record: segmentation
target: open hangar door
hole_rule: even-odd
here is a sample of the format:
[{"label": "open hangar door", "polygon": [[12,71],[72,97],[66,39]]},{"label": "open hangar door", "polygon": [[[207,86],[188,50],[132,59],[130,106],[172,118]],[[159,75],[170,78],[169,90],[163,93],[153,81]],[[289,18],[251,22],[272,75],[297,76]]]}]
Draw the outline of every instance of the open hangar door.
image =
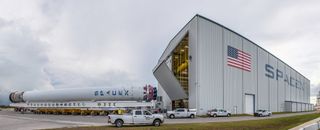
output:
[{"label": "open hangar door", "polygon": [[245,94],[245,110],[244,108],[245,112],[244,113],[253,115],[252,114],[254,113],[255,109],[254,110],[255,107],[254,106],[255,102],[254,98],[255,96],[251,94]]}]

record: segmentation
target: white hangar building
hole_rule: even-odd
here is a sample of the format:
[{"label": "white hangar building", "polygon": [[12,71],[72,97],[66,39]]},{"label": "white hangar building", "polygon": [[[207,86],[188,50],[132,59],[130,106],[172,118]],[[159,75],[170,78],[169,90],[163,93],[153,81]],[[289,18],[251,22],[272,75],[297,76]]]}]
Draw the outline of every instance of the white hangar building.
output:
[{"label": "white hangar building", "polygon": [[169,110],[182,107],[187,108],[197,109],[197,112],[201,115],[205,114],[209,109],[220,108],[228,110],[235,114],[247,113],[252,114],[255,110],[262,109],[278,112],[291,111],[293,112],[310,110],[314,108],[310,103],[310,80],[278,58],[250,40],[226,27],[200,15],[195,15],[178,33],[170,42],[164,51],[153,71],[154,75],[159,83],[159,92],[160,98],[163,102],[162,107]]}]

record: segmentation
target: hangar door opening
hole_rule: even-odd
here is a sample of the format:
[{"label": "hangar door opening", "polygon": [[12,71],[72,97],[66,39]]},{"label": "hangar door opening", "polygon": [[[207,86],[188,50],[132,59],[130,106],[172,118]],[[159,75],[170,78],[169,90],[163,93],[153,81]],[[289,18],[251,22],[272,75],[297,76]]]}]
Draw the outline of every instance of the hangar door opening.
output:
[{"label": "hangar door opening", "polygon": [[255,105],[254,101],[255,103],[254,98],[255,96],[250,94],[246,94],[245,97],[245,112],[243,113],[249,114],[253,114],[255,110],[254,107],[255,109],[254,105],[255,107],[254,103]]},{"label": "hangar door opening", "polygon": [[[189,38],[187,33],[173,51],[172,54],[172,70],[175,77],[176,77],[180,84],[183,89],[187,95],[188,97],[188,90],[189,86],[188,81],[189,77],[188,70],[189,62],[188,58],[189,50],[188,46]],[[188,108],[188,98],[184,99],[174,100],[172,102],[172,107],[173,109],[178,108]]]}]

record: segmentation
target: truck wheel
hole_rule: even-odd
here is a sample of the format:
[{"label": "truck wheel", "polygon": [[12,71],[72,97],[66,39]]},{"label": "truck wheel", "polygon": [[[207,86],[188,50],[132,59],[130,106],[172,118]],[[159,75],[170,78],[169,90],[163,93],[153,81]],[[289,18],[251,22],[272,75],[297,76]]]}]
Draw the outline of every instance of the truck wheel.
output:
[{"label": "truck wheel", "polygon": [[230,115],[232,114],[227,114],[228,117],[232,116]]},{"label": "truck wheel", "polygon": [[176,117],[172,114],[168,117],[172,119]]},{"label": "truck wheel", "polygon": [[116,120],[115,122],[115,126],[118,127],[122,127],[123,125],[123,121],[121,120]]},{"label": "truck wheel", "polygon": [[153,125],[157,127],[161,125],[161,121],[159,119],[155,119],[157,120],[154,120]]},{"label": "truck wheel", "polygon": [[216,113],[215,115],[214,113],[213,117],[217,117]]},{"label": "truck wheel", "polygon": [[195,117],[193,113],[192,115],[191,113],[190,118],[194,118]]}]

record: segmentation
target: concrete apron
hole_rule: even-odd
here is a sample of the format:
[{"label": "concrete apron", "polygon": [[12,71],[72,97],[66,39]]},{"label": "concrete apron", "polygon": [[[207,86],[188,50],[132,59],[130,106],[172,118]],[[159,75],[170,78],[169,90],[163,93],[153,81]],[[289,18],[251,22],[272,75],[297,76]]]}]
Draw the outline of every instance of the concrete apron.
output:
[{"label": "concrete apron", "polygon": [[317,130],[318,128],[318,123],[316,122],[320,121],[320,117],[319,117],[315,119],[307,122],[296,127],[289,129],[290,130]]}]

